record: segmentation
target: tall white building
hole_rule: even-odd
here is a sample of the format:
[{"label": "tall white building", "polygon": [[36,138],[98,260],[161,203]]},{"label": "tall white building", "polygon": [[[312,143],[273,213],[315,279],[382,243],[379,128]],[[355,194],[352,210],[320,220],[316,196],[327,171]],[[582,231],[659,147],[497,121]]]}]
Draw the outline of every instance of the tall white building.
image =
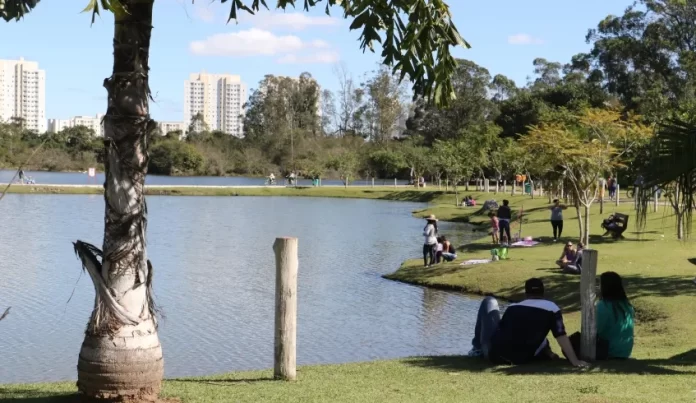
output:
[{"label": "tall white building", "polygon": [[45,70],[40,70],[37,62],[26,61],[21,57],[20,60],[0,60],[0,120],[8,122],[15,118],[21,118],[26,129],[33,130],[43,134],[46,130],[45,93]]},{"label": "tall white building", "polygon": [[[244,112],[243,106],[247,99],[247,90],[239,75],[219,74],[208,74],[203,72],[190,74],[189,80],[185,80],[184,99],[184,124],[189,125],[194,117],[200,114],[205,124],[209,130],[218,130],[239,137],[243,136],[243,120],[241,116]],[[203,130],[203,124],[197,124],[195,130]]]},{"label": "tall white building", "polygon": [[79,126],[84,126],[94,131],[95,136],[102,137],[104,136],[103,114],[98,114],[94,116],[75,116],[69,119],[49,119],[47,132],[54,133],[59,132],[64,129]]}]

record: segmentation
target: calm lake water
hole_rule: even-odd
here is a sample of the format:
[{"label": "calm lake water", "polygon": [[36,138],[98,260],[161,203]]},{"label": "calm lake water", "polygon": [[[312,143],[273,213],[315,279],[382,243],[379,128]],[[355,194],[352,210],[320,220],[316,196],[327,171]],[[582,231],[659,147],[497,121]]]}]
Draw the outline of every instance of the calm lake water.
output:
[{"label": "calm lake water", "polygon": [[[155,295],[166,316],[160,327],[167,377],[192,376],[239,370],[270,368],[273,364],[274,266],[272,244],[276,236],[298,236],[300,248],[298,323],[298,364],[335,363],[431,354],[461,354],[468,351],[478,302],[461,295],[410,286],[382,279],[380,275],[394,271],[404,258],[420,256],[423,222],[410,217],[410,212],[422,205],[386,201],[267,197],[153,197],[149,197],[149,256],[155,268]],[[9,195],[0,202],[0,308],[12,306],[11,314],[0,323],[0,383],[75,380],[77,357],[93,301],[93,286],[73,253],[71,242],[78,239],[101,245],[103,202],[102,196],[74,195]],[[466,226],[443,223],[441,230],[458,244],[467,240]]]},{"label": "calm lake water", "polygon": [[[175,186],[264,186],[265,178],[231,177],[215,177],[205,176],[181,177],[152,175],[148,175],[145,182],[150,185]],[[96,178],[91,178],[85,173],[45,172],[25,171],[25,174],[33,178],[39,184],[81,185],[90,184],[104,184],[104,173],[97,173]],[[17,171],[5,170],[0,170],[0,183],[9,183]],[[371,185],[371,180],[360,179],[352,182],[351,185],[358,186]],[[375,185],[394,185],[394,179],[379,180],[375,179]],[[322,180],[322,185],[344,185],[341,180]],[[301,178],[297,184],[304,186],[311,186],[313,181]],[[275,172],[279,186],[283,184],[283,179],[279,177],[279,173]],[[400,180],[397,185],[406,185],[408,181]]]}]

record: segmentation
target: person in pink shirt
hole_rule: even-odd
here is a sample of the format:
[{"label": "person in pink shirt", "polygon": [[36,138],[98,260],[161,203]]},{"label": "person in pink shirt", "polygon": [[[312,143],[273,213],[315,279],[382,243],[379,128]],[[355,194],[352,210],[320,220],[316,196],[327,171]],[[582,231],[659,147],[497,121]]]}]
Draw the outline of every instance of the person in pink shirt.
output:
[{"label": "person in pink shirt", "polygon": [[493,242],[494,244],[498,244],[500,243],[499,236],[499,222],[498,218],[495,213],[491,211],[488,215],[490,218],[491,225],[492,231],[491,233]]}]

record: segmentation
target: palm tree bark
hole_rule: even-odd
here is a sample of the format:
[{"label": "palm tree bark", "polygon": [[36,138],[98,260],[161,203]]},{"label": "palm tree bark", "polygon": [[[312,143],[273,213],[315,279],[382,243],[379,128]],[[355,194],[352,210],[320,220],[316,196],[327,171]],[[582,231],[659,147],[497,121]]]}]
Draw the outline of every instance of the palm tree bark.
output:
[{"label": "palm tree bark", "polygon": [[80,392],[89,399],[102,400],[155,401],[159,395],[163,373],[163,361],[152,294],[152,267],[147,258],[145,241],[146,225],[146,207],[143,191],[148,162],[147,149],[148,139],[157,126],[149,115],[148,62],[154,0],[120,0],[124,10],[114,10],[115,22],[113,50],[114,63],[112,76],[103,82],[108,94],[108,108],[104,119],[106,159],[105,202],[105,223],[103,251],[80,241],[75,242],[75,250],[93,280],[96,294],[94,307],[79,356],[77,385]]}]

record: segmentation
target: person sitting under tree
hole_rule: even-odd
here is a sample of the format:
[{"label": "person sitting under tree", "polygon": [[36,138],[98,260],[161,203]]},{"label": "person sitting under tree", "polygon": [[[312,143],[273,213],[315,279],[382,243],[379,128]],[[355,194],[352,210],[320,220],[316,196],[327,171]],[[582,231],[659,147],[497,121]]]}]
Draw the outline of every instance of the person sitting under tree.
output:
[{"label": "person sitting under tree", "polygon": [[484,357],[494,364],[512,364],[517,365],[540,360],[549,360],[559,358],[551,350],[547,337],[549,332],[553,334],[565,355],[573,366],[580,367],[587,367],[587,363],[578,359],[567,335],[561,310],[555,303],[544,298],[544,285],[541,279],[533,278],[526,281],[525,286],[526,299],[522,302],[509,305],[502,318],[497,300],[492,297],[486,297],[481,303],[476,323],[474,337],[472,341],[473,348],[468,355],[472,357]]}]

